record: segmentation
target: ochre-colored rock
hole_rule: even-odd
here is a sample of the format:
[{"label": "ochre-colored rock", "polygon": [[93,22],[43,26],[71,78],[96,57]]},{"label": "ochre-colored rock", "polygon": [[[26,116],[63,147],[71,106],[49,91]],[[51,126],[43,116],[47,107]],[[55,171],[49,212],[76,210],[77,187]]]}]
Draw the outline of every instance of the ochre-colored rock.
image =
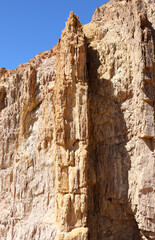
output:
[{"label": "ochre-colored rock", "polygon": [[89,24],[82,26],[77,16],[71,12],[62,35],[57,44],[52,50],[41,53],[25,64],[12,71],[0,67],[0,240],[127,240],[155,240],[155,129],[154,125],[155,117],[155,7],[154,0],[112,0],[96,10]]}]

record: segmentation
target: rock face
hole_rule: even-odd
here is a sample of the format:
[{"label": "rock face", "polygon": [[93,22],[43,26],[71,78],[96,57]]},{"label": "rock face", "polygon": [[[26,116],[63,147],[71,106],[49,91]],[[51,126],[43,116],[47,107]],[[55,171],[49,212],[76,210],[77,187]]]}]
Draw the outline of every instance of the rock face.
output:
[{"label": "rock face", "polygon": [[40,54],[25,64],[12,71],[1,68],[0,73],[0,202],[0,240],[27,240],[32,239],[49,240],[119,240],[155,240],[155,130],[154,126],[155,110],[155,7],[154,0],[135,0],[129,1],[111,0],[106,4],[96,9],[91,22],[83,27],[77,17],[71,12],[58,44],[51,50]]}]

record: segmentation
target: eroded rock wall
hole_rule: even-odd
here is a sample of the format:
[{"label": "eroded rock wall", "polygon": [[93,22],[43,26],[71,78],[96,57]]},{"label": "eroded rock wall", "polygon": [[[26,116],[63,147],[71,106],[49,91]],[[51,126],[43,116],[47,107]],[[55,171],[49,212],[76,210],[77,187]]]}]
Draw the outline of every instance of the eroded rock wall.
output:
[{"label": "eroded rock wall", "polygon": [[0,115],[0,150],[1,154],[0,186],[0,239],[55,239],[56,234],[55,217],[55,186],[55,166],[52,147],[53,143],[54,104],[53,101],[53,90],[55,79],[55,53],[52,51],[39,55],[31,62],[20,67],[12,72],[8,70],[1,69],[1,89],[2,93],[1,102],[2,109]]},{"label": "eroded rock wall", "polygon": [[111,1],[96,9],[90,24],[82,26],[77,16],[71,13],[57,45],[51,50],[40,54],[25,64],[12,71],[1,68],[0,73],[0,203],[0,239],[9,240],[48,239],[71,240],[101,240],[138,240],[155,239],[155,197],[154,193],[155,179],[154,161],[155,132],[154,124],[155,108],[155,8],[153,0]]},{"label": "eroded rock wall", "polygon": [[[90,183],[89,212],[89,216],[91,239],[155,239],[154,206],[154,181],[155,172],[154,143],[155,131],[154,124],[155,68],[155,40],[154,19],[154,7],[153,2],[131,1],[112,1],[95,10],[92,22],[84,26],[84,32],[87,38],[88,46],[88,52],[89,94],[90,106],[89,111],[90,145],[89,156],[90,166],[96,177],[94,182]],[[96,219],[95,228],[93,228],[94,224],[93,219]],[[151,17],[148,13],[152,12]]]}]

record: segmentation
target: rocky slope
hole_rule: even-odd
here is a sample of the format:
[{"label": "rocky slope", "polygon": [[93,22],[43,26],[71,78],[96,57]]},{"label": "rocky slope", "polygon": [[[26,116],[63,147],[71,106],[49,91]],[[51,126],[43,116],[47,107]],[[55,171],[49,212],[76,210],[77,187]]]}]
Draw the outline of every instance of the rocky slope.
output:
[{"label": "rocky slope", "polygon": [[155,149],[155,130],[154,126],[155,108],[155,5],[153,0],[136,0],[128,1],[112,0],[96,10],[89,24],[82,26],[77,17],[71,12],[58,44],[51,50],[40,54],[25,64],[12,71],[1,68],[0,73],[0,201],[0,240],[25,240],[34,239],[47,240],[51,239],[66,240],[130,240],[155,239]]}]

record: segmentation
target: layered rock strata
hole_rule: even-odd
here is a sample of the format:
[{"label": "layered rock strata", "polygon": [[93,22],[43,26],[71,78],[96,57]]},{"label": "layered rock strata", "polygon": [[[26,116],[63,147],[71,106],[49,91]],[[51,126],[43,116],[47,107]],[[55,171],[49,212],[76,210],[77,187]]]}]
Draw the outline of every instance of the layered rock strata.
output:
[{"label": "layered rock strata", "polygon": [[53,239],[64,240],[119,240],[144,240],[155,239],[155,163],[155,130],[154,126],[155,110],[155,6],[152,0],[139,0],[126,1],[112,0],[95,10],[91,23],[82,26],[77,17],[71,12],[58,44],[51,50],[40,54],[25,64],[12,71],[1,68],[0,73],[0,203],[0,239],[5,240]]}]

